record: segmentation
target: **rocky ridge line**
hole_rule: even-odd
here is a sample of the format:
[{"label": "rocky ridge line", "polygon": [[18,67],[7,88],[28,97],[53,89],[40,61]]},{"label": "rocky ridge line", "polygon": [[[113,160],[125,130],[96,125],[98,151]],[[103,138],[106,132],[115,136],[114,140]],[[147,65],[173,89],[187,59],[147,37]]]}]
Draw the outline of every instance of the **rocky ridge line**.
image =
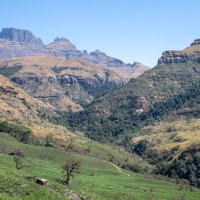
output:
[{"label": "rocky ridge line", "polygon": [[200,39],[196,39],[190,46],[182,50],[176,51],[178,50],[172,50],[163,52],[162,56],[160,57],[158,61],[158,65],[165,64],[176,63],[180,63],[193,62],[200,63]]}]

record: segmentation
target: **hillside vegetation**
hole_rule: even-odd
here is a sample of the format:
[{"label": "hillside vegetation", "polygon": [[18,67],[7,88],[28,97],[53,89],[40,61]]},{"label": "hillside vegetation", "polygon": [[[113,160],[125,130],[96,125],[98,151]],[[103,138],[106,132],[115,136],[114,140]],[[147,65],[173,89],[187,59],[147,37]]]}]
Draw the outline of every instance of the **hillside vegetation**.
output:
[{"label": "hillside vegetation", "polygon": [[54,135],[55,137],[65,139],[63,140],[68,140],[75,137],[75,135],[65,127],[60,126],[52,124],[42,119],[41,120],[41,115],[51,115],[55,116],[57,112],[56,108],[48,103],[45,103],[40,100],[35,98],[31,96],[25,92],[15,84],[10,81],[4,76],[0,75],[0,121],[6,121],[11,123],[28,127],[33,131],[34,135],[41,137],[45,137],[50,134]]},{"label": "hillside vegetation", "polygon": [[[106,141],[111,142],[118,140],[119,143],[123,143],[123,138],[128,135],[131,137],[137,136],[139,129],[144,126],[163,119],[166,116],[174,112],[178,112],[182,109],[188,109],[188,112],[182,112],[182,115],[190,115],[196,117],[198,116],[199,94],[200,64],[194,63],[186,63],[184,64],[175,64],[158,66],[135,79],[133,79],[126,85],[94,101],[82,111],[78,113],[70,115],[68,114],[63,114],[61,118],[56,120],[60,123],[66,124],[70,126],[85,132],[87,136],[95,140],[106,142]],[[192,112],[189,114],[189,110]]]},{"label": "hillside vegetation", "polygon": [[[157,175],[154,179],[151,175],[144,175],[116,168],[112,163],[124,163],[127,158],[123,152],[106,145],[101,145],[95,142],[87,141],[83,142],[73,143],[73,149],[72,153],[73,157],[77,157],[81,162],[81,173],[76,175],[70,181],[70,187],[67,187],[61,183],[64,179],[61,168],[67,155],[65,151],[49,147],[38,146],[23,144],[16,141],[16,140],[4,133],[0,133],[0,177],[0,199],[69,199],[66,195],[67,191],[71,191],[81,197],[81,199],[93,199],[97,200],[124,199],[128,200],[133,199],[167,199],[172,200],[184,198],[188,198],[192,200],[197,200],[200,194],[199,190],[188,186],[180,182],[176,185],[173,183],[163,181],[157,179],[163,179]],[[26,156],[23,162],[26,167],[19,170],[15,168],[14,156],[10,153],[18,149],[19,149],[25,152]],[[35,183],[34,178],[44,178],[48,180],[48,184],[44,186],[41,186]],[[128,163],[136,162],[143,166],[147,165],[141,161],[136,160],[138,158],[129,157]],[[79,148],[79,153],[74,153],[78,150]]]},{"label": "hillside vegetation", "polygon": [[44,102],[50,103],[53,106],[60,110],[74,112],[80,110],[85,106],[92,101],[94,97],[98,96],[106,91],[112,90],[124,84],[124,82],[122,78],[114,72],[88,63],[70,59],[68,58],[64,58],[45,56],[30,56],[28,57],[12,58],[8,61],[0,62],[0,73],[8,78],[16,84],[30,95]]}]

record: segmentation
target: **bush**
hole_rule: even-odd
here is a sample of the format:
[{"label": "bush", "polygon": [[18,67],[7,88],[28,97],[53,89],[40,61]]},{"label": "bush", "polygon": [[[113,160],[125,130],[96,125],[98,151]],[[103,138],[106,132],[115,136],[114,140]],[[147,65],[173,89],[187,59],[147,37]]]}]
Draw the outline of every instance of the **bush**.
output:
[{"label": "bush", "polygon": [[138,173],[143,173],[144,171],[144,170],[140,165],[136,164],[125,164],[127,165],[122,165],[122,168],[128,170]]},{"label": "bush", "polygon": [[29,128],[28,128],[24,126],[15,124],[7,123],[9,122],[3,121],[5,122],[0,122],[0,132],[8,133],[10,135],[18,140],[18,141],[23,142],[28,142],[31,135],[32,137],[33,133]]},{"label": "bush", "polygon": [[139,155],[142,156],[143,153],[147,150],[148,146],[148,141],[146,140],[140,140],[135,147],[133,151]]}]

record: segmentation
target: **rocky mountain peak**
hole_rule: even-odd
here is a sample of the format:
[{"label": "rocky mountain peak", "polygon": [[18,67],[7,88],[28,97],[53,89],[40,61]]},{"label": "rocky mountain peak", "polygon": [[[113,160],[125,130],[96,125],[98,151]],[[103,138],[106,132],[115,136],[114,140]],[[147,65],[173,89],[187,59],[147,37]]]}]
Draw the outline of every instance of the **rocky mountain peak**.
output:
[{"label": "rocky mountain peak", "polygon": [[98,49],[92,52],[90,52],[90,55],[94,56],[98,56],[102,55],[106,56],[106,54],[105,53],[100,51]]},{"label": "rocky mountain peak", "polygon": [[[121,76],[127,79],[138,76],[141,72],[150,69],[136,64],[133,65],[129,63],[127,64],[121,60],[107,55],[99,50],[98,49],[94,51],[89,53],[85,50],[81,51],[73,44],[67,39],[63,37],[58,37],[52,42],[46,45],[43,45],[42,41],[34,36],[30,31],[11,28],[3,28],[0,34],[0,58],[5,60],[9,59],[13,57],[32,56],[42,56],[46,55],[50,56],[71,58],[77,60],[87,62],[101,67],[106,69],[113,70]],[[138,66],[137,69],[141,67],[141,69],[137,75],[132,75],[136,71],[135,66]]]},{"label": "rocky mountain peak", "polygon": [[0,33],[0,39],[2,39],[10,41],[20,42],[32,44],[37,45],[44,45],[41,39],[40,38],[36,38],[32,33],[31,31],[18,29],[12,28],[3,28],[1,32]]},{"label": "rocky mountain peak", "polygon": [[195,39],[193,43],[192,42],[191,46],[197,45],[200,45],[200,39]]},{"label": "rocky mountain peak", "polygon": [[56,42],[62,42],[63,41],[71,43],[69,40],[64,37],[60,37],[62,38],[58,37],[53,41]]},{"label": "rocky mountain peak", "polygon": [[139,62],[135,61],[132,65],[131,67],[134,67],[145,66]]}]

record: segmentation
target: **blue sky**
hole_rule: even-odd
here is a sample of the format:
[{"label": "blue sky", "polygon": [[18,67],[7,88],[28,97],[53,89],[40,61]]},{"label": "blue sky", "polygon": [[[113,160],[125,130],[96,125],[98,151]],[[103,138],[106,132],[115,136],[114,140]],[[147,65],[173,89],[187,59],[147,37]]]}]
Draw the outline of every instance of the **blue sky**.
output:
[{"label": "blue sky", "polygon": [[30,30],[36,37],[40,37],[46,45],[51,42],[58,36],[67,38],[81,50],[85,49],[89,52],[98,49],[109,55],[120,59],[127,63],[132,63],[138,61],[144,64],[152,67],[156,65],[158,59],[164,50],[179,50],[184,48],[192,43],[194,39],[200,38],[200,0],[36,0],[32,1],[26,0],[0,0],[1,9],[0,16],[0,28],[10,27]]}]

